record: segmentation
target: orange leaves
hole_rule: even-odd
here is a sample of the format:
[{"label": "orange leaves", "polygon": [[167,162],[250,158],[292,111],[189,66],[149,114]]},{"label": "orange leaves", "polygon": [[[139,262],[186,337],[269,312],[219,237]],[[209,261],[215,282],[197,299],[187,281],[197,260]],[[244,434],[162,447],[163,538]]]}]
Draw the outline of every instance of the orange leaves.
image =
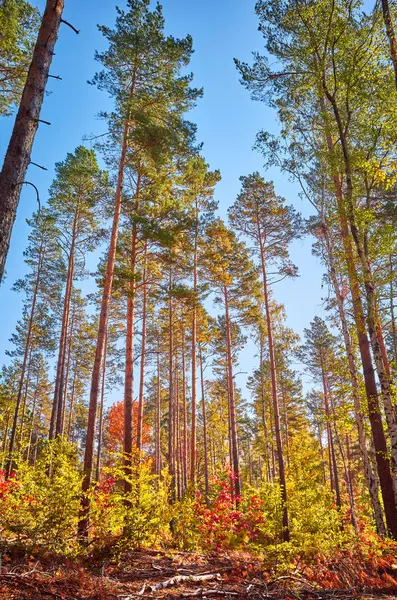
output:
[{"label": "orange leaves", "polygon": [[[105,427],[105,435],[107,450],[111,453],[119,453],[123,451],[124,421],[124,403],[120,401],[111,406],[107,414],[107,419]],[[135,402],[133,406],[133,431],[137,432],[138,412],[138,406]],[[147,443],[149,436],[150,430],[149,426],[144,424],[143,429],[143,444]]]}]

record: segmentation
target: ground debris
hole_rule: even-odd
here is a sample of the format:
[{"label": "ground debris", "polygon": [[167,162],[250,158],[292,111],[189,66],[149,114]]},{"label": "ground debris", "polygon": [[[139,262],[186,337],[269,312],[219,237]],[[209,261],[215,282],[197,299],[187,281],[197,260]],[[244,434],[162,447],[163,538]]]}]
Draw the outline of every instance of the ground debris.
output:
[{"label": "ground debris", "polygon": [[288,574],[273,574],[264,568],[263,561],[248,554],[201,555],[184,552],[174,553],[147,551],[128,552],[116,562],[93,559],[71,561],[54,556],[19,558],[10,558],[4,563],[0,575],[0,600],[137,600],[141,599],[184,600],[202,598],[225,600],[372,600],[387,596],[397,600],[397,584],[393,557],[382,557],[378,563],[371,566],[360,564],[356,567],[350,555],[333,562],[329,562]]}]

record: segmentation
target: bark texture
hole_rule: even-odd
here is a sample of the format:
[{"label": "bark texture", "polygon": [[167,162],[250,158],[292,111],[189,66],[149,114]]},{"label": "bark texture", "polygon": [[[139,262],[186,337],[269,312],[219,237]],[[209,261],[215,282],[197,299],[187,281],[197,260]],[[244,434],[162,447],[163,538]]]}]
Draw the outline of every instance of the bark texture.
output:
[{"label": "bark texture", "polygon": [[30,163],[32,149],[37,129],[51,64],[58,35],[65,0],[47,0],[32,58],[21,100],[0,176],[0,284],[3,277],[13,227],[26,172]]}]

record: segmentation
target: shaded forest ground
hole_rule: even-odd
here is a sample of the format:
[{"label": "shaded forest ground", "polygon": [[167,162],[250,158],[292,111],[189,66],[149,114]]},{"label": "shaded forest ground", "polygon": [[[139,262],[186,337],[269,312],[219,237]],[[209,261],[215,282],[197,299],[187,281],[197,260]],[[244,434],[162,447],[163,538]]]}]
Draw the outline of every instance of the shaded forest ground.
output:
[{"label": "shaded forest ground", "polygon": [[397,598],[397,557],[395,553],[374,557],[359,555],[351,552],[337,553],[331,560],[321,556],[310,567],[297,563],[296,568],[274,574],[264,561],[251,555],[239,553],[208,555],[192,553],[148,551],[128,552],[116,562],[93,558],[83,561],[72,561],[49,555],[39,557],[20,557],[8,554],[4,555],[0,577],[0,598],[10,600],[56,599],[71,600],[133,600],[137,598],[148,598],[187,599],[191,598],[270,599],[284,599],[375,598],[384,597]]}]

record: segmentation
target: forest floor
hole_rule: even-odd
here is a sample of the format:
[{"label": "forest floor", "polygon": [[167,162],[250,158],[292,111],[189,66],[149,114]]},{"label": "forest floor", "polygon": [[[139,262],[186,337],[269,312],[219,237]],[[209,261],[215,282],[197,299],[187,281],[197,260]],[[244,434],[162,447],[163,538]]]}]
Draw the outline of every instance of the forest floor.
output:
[{"label": "forest floor", "polygon": [[81,562],[62,559],[47,554],[38,560],[32,557],[18,558],[4,555],[0,575],[0,600],[17,600],[135,600],[141,598],[159,598],[171,600],[196,598],[241,600],[279,600],[283,599],[298,600],[340,600],[349,598],[364,599],[385,597],[397,599],[397,559],[390,554],[374,561],[357,561],[352,555],[339,557],[329,561],[323,559],[310,567],[301,567],[290,574],[274,575],[264,567],[263,561],[249,554],[228,554],[206,555],[191,553],[175,553],[152,551],[128,552],[118,563],[92,559]]}]

